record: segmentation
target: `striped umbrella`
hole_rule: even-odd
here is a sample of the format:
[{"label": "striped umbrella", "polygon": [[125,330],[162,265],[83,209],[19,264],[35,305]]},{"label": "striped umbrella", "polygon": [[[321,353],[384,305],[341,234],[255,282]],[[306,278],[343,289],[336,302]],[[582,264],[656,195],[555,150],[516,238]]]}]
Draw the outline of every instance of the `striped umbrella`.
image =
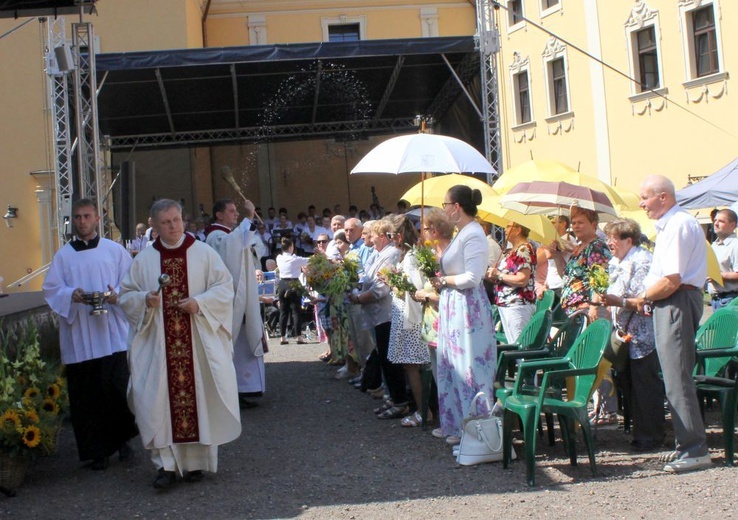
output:
[{"label": "striped umbrella", "polygon": [[558,214],[575,206],[595,211],[599,214],[601,220],[611,220],[618,217],[611,201],[604,193],[585,187],[562,182],[533,181],[520,183],[509,190],[500,200],[500,206],[527,214]]}]

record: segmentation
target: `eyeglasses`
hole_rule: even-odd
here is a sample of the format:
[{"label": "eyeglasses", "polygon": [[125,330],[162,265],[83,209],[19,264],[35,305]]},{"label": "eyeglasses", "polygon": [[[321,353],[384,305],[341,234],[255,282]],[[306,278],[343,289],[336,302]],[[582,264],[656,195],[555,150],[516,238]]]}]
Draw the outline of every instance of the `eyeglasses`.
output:
[{"label": "eyeglasses", "polygon": [[457,203],[455,202],[443,202],[442,204],[442,208],[444,208],[444,210],[447,205],[453,205]]},{"label": "eyeglasses", "polygon": [[319,244],[324,244],[330,242],[327,240],[316,240],[315,242]]}]

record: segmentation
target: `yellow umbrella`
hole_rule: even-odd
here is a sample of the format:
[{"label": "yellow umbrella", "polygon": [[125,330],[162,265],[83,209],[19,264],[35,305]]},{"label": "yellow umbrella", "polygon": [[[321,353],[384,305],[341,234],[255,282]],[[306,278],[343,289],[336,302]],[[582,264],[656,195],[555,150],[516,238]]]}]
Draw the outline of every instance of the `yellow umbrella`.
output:
[{"label": "yellow umbrella", "polygon": [[580,186],[584,186],[605,193],[614,206],[626,206],[626,203],[610,185],[597,178],[578,172],[564,163],[547,160],[531,160],[506,170],[493,185],[494,190],[501,194],[505,194],[514,186],[521,182],[546,181],[552,182],[561,181]]},{"label": "yellow umbrella", "polygon": [[482,204],[478,207],[479,211],[478,215],[483,220],[499,226],[504,227],[511,221],[524,226],[530,230],[529,238],[547,244],[557,240],[558,234],[548,218],[542,215],[527,215],[500,207],[499,202],[499,196],[494,189],[484,182],[473,177],[459,174],[448,174],[430,178],[410,188],[401,198],[408,201],[410,205],[420,205],[424,199],[425,206],[442,207],[446,193],[451,187],[460,184],[479,189],[482,193]]},{"label": "yellow umbrella", "polygon": [[442,207],[447,191],[452,187],[459,184],[468,186],[474,189],[478,189],[482,192],[483,201],[489,198],[499,197],[492,187],[485,182],[470,176],[459,174],[447,174],[425,179],[412,187],[404,194],[400,198],[406,200],[411,206],[423,204],[429,206]]},{"label": "yellow umbrella", "polygon": [[[632,219],[637,222],[641,228],[641,232],[647,236],[652,242],[656,237],[655,221],[648,218],[646,212],[640,209],[638,210],[619,210],[618,213],[620,217]],[[721,286],[724,284],[717,258],[714,251],[708,241],[707,246],[707,265],[708,277],[712,279]]]},{"label": "yellow umbrella", "polygon": [[544,244],[550,244],[558,239],[558,233],[546,215],[528,215],[501,207],[499,203],[499,197],[490,198],[484,199],[478,207],[478,215],[482,220],[499,226],[504,227],[511,221],[529,229],[529,238]]},{"label": "yellow umbrella", "polygon": [[624,209],[634,211],[639,210],[640,199],[639,195],[631,191],[620,188],[613,186],[612,189],[618,194],[625,204]]}]

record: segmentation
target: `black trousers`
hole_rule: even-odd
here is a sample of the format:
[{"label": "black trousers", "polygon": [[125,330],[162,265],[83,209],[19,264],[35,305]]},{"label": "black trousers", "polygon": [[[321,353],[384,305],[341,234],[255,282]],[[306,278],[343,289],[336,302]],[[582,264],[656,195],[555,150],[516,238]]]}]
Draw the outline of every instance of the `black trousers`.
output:
[{"label": "black trousers", "polygon": [[297,283],[295,279],[280,279],[277,293],[280,305],[280,335],[285,338],[289,316],[292,315],[292,328],[291,335],[296,338],[300,335],[301,329],[301,297],[299,293],[291,289],[291,283]]},{"label": "black trousers", "polygon": [[129,375],[126,352],[119,352],[111,355],[65,366],[68,385],[71,420],[77,445],[80,461],[92,460],[109,456],[119,450],[122,443],[138,435],[138,431],[133,415],[129,410],[126,397]]},{"label": "black trousers", "polygon": [[391,321],[375,326],[376,344],[376,349],[378,353],[382,372],[388,390],[393,403],[398,404],[408,403],[408,398],[405,380],[405,375],[404,366],[392,363],[388,359],[388,353],[391,325]]},{"label": "black trousers", "polygon": [[617,373],[616,381],[622,389],[624,402],[624,407],[628,408],[633,422],[633,440],[642,443],[653,443],[656,447],[662,443],[665,435],[665,422],[664,407],[665,395],[663,382],[659,376],[660,366],[656,349],[648,355],[640,359],[629,359],[625,369]]}]

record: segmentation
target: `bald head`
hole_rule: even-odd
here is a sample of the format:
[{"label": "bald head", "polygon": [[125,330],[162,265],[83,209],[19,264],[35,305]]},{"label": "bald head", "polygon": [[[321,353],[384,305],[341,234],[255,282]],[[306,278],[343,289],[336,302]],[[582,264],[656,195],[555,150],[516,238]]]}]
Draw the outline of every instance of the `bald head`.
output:
[{"label": "bald head", "polygon": [[656,220],[660,218],[672,208],[676,204],[675,189],[673,182],[667,178],[661,175],[652,175],[643,180],[640,191],[640,202],[639,206],[646,211],[649,219]]}]

